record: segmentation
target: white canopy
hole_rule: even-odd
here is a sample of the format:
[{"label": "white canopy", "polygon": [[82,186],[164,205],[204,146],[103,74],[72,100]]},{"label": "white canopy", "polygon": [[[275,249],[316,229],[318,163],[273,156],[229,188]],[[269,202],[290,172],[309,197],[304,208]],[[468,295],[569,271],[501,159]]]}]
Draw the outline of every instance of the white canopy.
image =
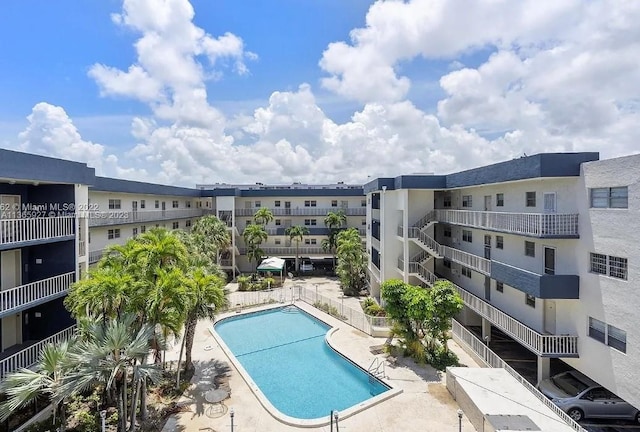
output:
[{"label": "white canopy", "polygon": [[256,270],[263,271],[272,271],[281,272],[285,265],[285,260],[277,257],[266,257],[261,263]]}]

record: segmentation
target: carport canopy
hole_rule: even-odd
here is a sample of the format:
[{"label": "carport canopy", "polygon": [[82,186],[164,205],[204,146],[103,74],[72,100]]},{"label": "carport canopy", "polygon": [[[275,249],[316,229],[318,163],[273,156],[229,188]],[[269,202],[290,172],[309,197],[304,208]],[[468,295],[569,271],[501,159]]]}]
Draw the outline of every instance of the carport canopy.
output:
[{"label": "carport canopy", "polygon": [[265,272],[280,272],[281,281],[283,278],[283,273],[285,265],[285,260],[281,258],[275,257],[266,257],[257,268],[258,271]]}]

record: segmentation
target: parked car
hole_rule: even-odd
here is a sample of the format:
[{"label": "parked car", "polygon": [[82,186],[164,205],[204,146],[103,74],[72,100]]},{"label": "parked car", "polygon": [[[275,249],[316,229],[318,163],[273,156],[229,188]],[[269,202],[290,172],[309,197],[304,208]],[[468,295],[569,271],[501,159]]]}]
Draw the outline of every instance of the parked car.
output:
[{"label": "parked car", "polygon": [[564,372],[542,381],[538,387],[541,392],[576,421],[589,418],[626,419],[640,423],[640,414],[639,410],[578,371]]},{"label": "parked car", "polygon": [[311,261],[303,261],[300,265],[300,271],[303,272],[310,272],[314,270],[314,267]]}]

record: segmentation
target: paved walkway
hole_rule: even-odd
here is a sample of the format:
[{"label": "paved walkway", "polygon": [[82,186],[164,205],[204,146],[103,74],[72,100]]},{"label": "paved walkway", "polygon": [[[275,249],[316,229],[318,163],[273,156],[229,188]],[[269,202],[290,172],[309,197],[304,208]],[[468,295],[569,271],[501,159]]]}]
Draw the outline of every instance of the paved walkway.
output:
[{"label": "paved walkway", "polygon": [[[194,344],[193,357],[196,364],[196,372],[191,385],[180,402],[189,407],[189,411],[172,416],[163,431],[214,431],[219,432],[231,430],[230,408],[234,410],[234,432],[265,432],[298,431],[303,429],[282,424],[266,411],[217,344],[210,332],[211,322],[202,321],[198,325]],[[458,431],[457,405],[444,386],[444,374],[436,371],[429,366],[421,366],[406,358],[399,358],[396,366],[386,368],[387,377],[386,382],[395,388],[401,388],[403,393],[341,421],[340,430],[353,432],[444,431]],[[366,370],[374,357],[369,347],[385,343],[385,338],[373,338],[322,312],[303,302],[296,302],[297,306],[321,318],[326,322],[339,329],[334,335],[332,341],[336,348]],[[212,388],[212,382],[226,381],[231,391],[231,397],[213,408],[204,399],[204,393]],[[341,296],[334,281],[321,278],[311,278],[302,282],[310,288],[317,284],[323,295]],[[477,367],[474,361],[451,340],[450,347],[460,358],[462,364],[471,367]],[[176,360],[180,347],[176,347],[167,354],[167,360]],[[476,429],[463,417],[463,431],[468,432]],[[329,426],[309,429],[316,431],[330,431]],[[358,299],[344,299],[352,303]]]}]

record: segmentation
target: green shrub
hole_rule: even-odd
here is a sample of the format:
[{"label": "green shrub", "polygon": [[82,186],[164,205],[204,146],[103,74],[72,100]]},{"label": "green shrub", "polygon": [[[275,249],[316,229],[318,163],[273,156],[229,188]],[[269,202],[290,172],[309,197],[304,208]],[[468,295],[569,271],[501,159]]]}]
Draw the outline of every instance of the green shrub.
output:
[{"label": "green shrub", "polygon": [[239,291],[246,291],[250,289],[250,277],[248,276],[239,276],[237,277],[238,287]]},{"label": "green shrub", "polygon": [[342,316],[339,312],[337,308],[328,304],[318,301],[313,304],[313,306],[322,311],[341,320],[346,320],[346,317]]},{"label": "green shrub", "polygon": [[425,350],[426,356],[426,361],[437,370],[444,371],[446,367],[453,366],[459,366],[459,360],[455,353],[451,352],[453,351],[445,350],[443,346],[438,345],[438,346]]}]

